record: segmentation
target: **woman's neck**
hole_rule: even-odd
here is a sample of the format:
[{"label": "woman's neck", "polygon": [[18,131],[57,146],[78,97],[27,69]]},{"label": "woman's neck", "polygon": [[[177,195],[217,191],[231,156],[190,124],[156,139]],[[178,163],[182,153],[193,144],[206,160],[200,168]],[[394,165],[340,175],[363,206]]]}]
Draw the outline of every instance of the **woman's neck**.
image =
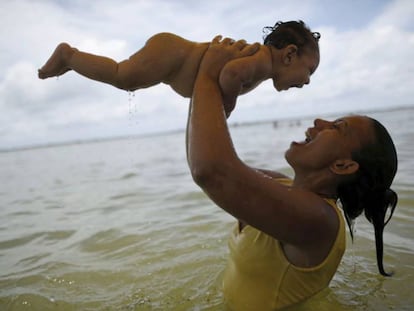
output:
[{"label": "woman's neck", "polygon": [[325,198],[337,198],[337,181],[331,173],[327,174],[313,173],[315,174],[299,175],[295,174],[293,180],[292,187],[295,187],[307,190],[317,194]]}]

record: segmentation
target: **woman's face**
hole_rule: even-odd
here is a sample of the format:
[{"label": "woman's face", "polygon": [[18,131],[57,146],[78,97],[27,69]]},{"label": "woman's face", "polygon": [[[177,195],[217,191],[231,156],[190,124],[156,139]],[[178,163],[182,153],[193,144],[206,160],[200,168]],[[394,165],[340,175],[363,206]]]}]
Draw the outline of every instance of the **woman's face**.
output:
[{"label": "woman's face", "polygon": [[328,167],[337,160],[346,159],[352,159],[351,155],[353,151],[360,149],[364,145],[374,140],[374,130],[372,121],[368,118],[363,116],[349,116],[332,121],[328,121],[317,118],[314,122],[314,126],[308,129],[305,134],[306,138],[301,142],[292,142],[285,154],[286,159],[291,166],[295,169],[303,169],[311,171],[317,171]]}]

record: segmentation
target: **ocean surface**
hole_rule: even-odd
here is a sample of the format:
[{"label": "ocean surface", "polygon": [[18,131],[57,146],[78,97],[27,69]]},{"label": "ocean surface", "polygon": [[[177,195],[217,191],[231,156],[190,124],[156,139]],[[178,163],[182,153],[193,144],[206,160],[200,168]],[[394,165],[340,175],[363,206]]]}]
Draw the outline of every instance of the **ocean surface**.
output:
[{"label": "ocean surface", "polygon": [[[209,201],[191,179],[185,156],[185,133],[179,132],[156,136],[140,137],[0,152],[0,310],[225,310],[220,285],[227,258],[227,239],[234,219]],[[394,216],[384,231],[385,251],[384,262],[387,271],[395,271],[394,277],[384,278],[377,271],[372,227],[362,216],[357,220],[354,244],[348,239],[348,247],[338,271],[329,287],[308,301],[289,310],[358,310],[414,310],[414,256],[414,108],[370,113],[388,128],[395,141],[399,155],[399,170],[393,186],[400,199]],[[277,170],[291,174],[283,155],[292,140],[302,140],[307,127],[311,126],[311,119],[299,119],[231,127],[235,146],[241,158],[252,166]]]}]

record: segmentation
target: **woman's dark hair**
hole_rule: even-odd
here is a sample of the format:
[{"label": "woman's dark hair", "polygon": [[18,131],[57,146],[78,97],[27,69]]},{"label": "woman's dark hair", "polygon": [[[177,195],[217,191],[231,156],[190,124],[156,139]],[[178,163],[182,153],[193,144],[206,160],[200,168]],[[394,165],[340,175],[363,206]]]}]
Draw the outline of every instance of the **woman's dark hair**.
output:
[{"label": "woman's dark hair", "polygon": [[393,142],[388,132],[383,125],[374,119],[369,118],[372,122],[375,135],[375,141],[352,153],[352,158],[359,164],[359,168],[356,174],[356,178],[349,183],[345,183],[339,186],[338,193],[350,231],[351,236],[353,240],[352,221],[364,211],[365,217],[373,224],[375,233],[377,265],[380,273],[385,276],[392,275],[384,271],[383,262],[383,231],[386,224],[388,223],[392,216],[398,200],[398,196],[390,187],[396,173],[398,160],[396,150]]},{"label": "woman's dark hair", "polygon": [[320,36],[321,36],[319,32],[312,32],[306,25],[303,21],[299,20],[300,21],[293,21],[283,22],[279,21],[273,26],[268,26],[263,28],[264,36],[264,45],[270,45],[280,50],[290,44],[295,44],[298,48],[298,54],[300,55],[306,48],[319,53],[319,47],[318,43]]}]

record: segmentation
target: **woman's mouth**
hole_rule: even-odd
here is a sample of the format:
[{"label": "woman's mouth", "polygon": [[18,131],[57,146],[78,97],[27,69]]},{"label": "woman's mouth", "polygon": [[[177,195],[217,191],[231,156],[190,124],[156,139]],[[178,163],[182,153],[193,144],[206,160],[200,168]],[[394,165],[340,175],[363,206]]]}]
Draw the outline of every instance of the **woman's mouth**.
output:
[{"label": "woman's mouth", "polygon": [[305,140],[300,142],[295,142],[297,141],[292,142],[292,144],[297,145],[306,145],[312,141],[312,138],[308,130],[307,132],[306,130],[305,135]]}]

